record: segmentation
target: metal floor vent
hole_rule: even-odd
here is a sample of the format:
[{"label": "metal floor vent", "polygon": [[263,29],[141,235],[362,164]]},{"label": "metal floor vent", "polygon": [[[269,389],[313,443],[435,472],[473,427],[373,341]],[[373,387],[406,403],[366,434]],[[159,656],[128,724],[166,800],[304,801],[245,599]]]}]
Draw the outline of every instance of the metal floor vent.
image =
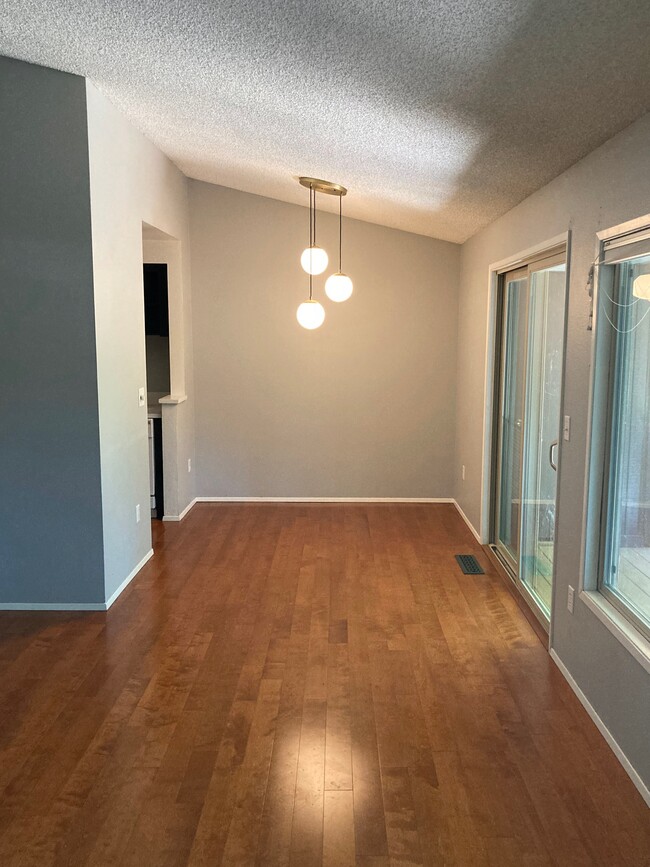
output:
[{"label": "metal floor vent", "polygon": [[485,574],[484,571],[474,556],[470,554],[459,554],[454,556],[464,574]]}]

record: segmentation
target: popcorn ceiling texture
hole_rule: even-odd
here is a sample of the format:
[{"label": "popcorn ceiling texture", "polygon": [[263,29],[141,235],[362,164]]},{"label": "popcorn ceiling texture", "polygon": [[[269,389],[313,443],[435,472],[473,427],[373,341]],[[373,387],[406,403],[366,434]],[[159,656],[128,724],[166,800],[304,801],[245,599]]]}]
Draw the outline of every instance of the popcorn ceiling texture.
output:
[{"label": "popcorn ceiling texture", "polygon": [[[344,206],[350,216],[460,243],[650,109],[650,2],[644,0],[310,0],[5,0],[0,6],[0,53],[89,77],[124,113],[190,177],[305,205],[309,194],[292,179],[301,173],[340,181],[352,190]],[[320,196],[319,205],[330,210],[336,202]]]}]

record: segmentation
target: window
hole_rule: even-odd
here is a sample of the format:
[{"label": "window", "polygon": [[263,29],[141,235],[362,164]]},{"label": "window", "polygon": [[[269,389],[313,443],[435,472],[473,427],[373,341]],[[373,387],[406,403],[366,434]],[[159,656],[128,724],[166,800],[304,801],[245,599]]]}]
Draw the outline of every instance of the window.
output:
[{"label": "window", "polygon": [[650,638],[650,231],[612,239],[604,243],[599,279],[597,353],[601,379],[601,394],[605,411],[600,421],[604,422],[602,492],[599,514],[600,526],[600,548],[598,554],[598,590],[646,636]]}]

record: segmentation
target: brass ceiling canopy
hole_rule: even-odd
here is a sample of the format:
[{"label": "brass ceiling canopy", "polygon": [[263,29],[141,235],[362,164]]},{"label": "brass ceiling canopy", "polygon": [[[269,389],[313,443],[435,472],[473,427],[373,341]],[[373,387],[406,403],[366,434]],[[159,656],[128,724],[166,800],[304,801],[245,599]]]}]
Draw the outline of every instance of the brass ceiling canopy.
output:
[{"label": "brass ceiling canopy", "polygon": [[341,185],[336,183],[321,179],[302,176],[298,178],[300,184],[317,192],[341,197],[346,195],[347,189]]}]

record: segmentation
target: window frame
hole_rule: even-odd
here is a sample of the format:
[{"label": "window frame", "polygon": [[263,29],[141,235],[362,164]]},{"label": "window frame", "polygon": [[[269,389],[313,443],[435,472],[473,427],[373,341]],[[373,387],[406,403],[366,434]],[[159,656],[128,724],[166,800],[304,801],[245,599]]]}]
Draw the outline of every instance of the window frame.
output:
[{"label": "window frame", "polygon": [[[613,346],[610,352],[610,372],[606,411],[607,427],[605,443],[604,466],[603,505],[601,516],[600,536],[601,540],[598,569],[598,591],[636,627],[646,639],[650,639],[650,623],[639,617],[634,609],[610,584],[608,580],[614,565],[614,547],[619,534],[620,514],[620,501],[616,491],[619,479],[618,464],[620,460],[621,445],[622,405],[625,399],[623,383],[628,371],[629,332],[613,335]],[[618,264],[605,266],[614,268],[612,284],[617,285],[621,278],[618,270],[625,267],[629,259]],[[625,329],[629,324],[629,309],[619,313],[617,324]]]},{"label": "window frame", "polygon": [[616,393],[616,374],[621,372],[620,355],[622,342],[611,329],[603,328],[599,297],[603,291],[611,294],[616,276],[616,254],[608,256],[605,252],[650,239],[650,215],[598,232],[592,288],[593,336],[592,343],[590,397],[588,417],[585,492],[580,598],[650,673],[650,628],[622,598],[606,585],[605,572],[612,533],[611,515],[614,502],[610,489],[612,481],[612,438],[615,426],[613,410]]}]

